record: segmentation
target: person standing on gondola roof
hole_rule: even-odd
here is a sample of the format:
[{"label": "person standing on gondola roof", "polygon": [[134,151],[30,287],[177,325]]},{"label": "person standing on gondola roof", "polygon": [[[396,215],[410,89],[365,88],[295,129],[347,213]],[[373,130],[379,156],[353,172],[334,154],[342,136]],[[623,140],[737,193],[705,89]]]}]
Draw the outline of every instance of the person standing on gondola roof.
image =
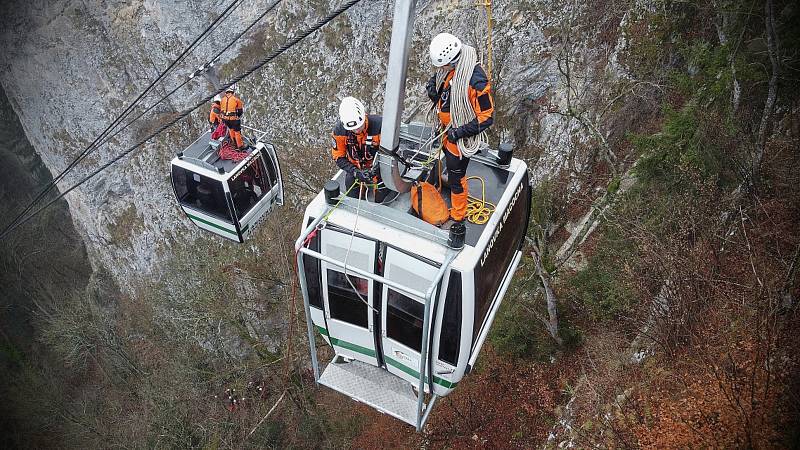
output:
[{"label": "person standing on gondola roof", "polygon": [[237,150],[242,151],[246,150],[243,141],[241,133],[241,118],[243,114],[243,101],[235,95],[236,88],[236,84],[233,84],[226,89],[225,95],[221,98],[220,107],[223,121],[228,128],[230,137]]},{"label": "person standing on gondola roof", "polygon": [[[341,102],[339,108],[339,119],[333,129],[332,157],[338,167],[346,173],[345,181],[349,196],[357,198],[365,193],[362,189],[366,186],[371,187],[374,191],[375,202],[381,202],[385,195],[385,188],[377,187],[381,183],[380,172],[372,170],[379,147],[382,119],[380,115],[367,114],[364,104],[359,100],[353,97],[345,97]],[[361,185],[349,189],[356,181]]]},{"label": "person standing on gondola roof", "polygon": [[213,132],[218,127],[221,122],[221,107],[220,105],[222,97],[220,94],[216,94],[213,99],[208,121],[209,121],[211,131]]},{"label": "person standing on gondola roof", "polygon": [[[451,125],[451,105],[462,104],[466,100],[474,112],[475,119],[465,124],[450,127],[443,139],[451,201],[450,218],[457,223],[463,222],[466,213],[468,198],[468,187],[466,173],[470,158],[459,149],[459,140],[478,135],[493,124],[494,103],[491,91],[491,85],[484,70],[480,64],[475,64],[466,89],[452,89],[451,85],[465,47],[459,38],[449,33],[440,33],[432,39],[429,49],[430,62],[437,70],[429,80],[426,86],[427,94],[436,107],[438,117],[443,127]],[[457,91],[466,96],[465,100],[453,98]]]}]

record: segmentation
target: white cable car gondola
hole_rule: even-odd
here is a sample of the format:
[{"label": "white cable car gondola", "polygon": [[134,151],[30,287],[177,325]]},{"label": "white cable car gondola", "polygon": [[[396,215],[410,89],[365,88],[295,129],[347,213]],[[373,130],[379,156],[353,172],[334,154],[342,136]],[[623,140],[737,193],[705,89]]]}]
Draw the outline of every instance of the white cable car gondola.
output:
[{"label": "white cable car gondola", "polygon": [[242,243],[274,205],[283,205],[283,187],[277,155],[273,144],[262,142],[265,132],[259,132],[254,144],[249,148],[247,157],[238,162],[221,159],[218,153],[221,141],[211,139],[210,131],[204,134],[171,161],[171,176],[174,192],[181,208],[189,219],[199,227],[223,237]]},{"label": "white cable car gondola", "polygon": [[[438,397],[449,394],[474,365],[522,255],[521,251],[528,224],[531,196],[526,163],[512,157],[509,146],[496,153],[485,150],[473,156],[466,176],[481,178],[485,184],[484,199],[497,207],[485,224],[467,223],[465,234],[444,231],[412,215],[408,181],[426,179],[429,165],[442,163],[420,144],[428,141],[433,131],[420,125],[400,126],[415,6],[415,0],[396,0],[387,74],[380,153],[376,158],[385,186],[398,193],[392,200],[378,204],[337,194],[345,191],[343,171],[339,172],[306,208],[303,230],[296,243],[298,272],[304,300],[313,371],[317,382],[412,425],[420,432]],[[334,350],[334,359],[320,372],[315,343],[315,329]]]},{"label": "white cable car gondola", "polygon": [[[526,163],[503,152],[507,165],[501,163],[495,153],[483,152],[473,157],[467,175],[484,179],[486,200],[496,204],[497,208],[486,224],[468,223],[463,249],[452,249],[454,236],[411,215],[410,195],[405,192],[389,203],[378,204],[343,196],[332,198],[330,186],[307,206],[304,221],[306,227],[297,242],[299,275],[306,309],[315,375],[318,382],[421,429],[437,397],[449,394],[474,365],[501,302],[519,262],[529,216],[531,194]],[[336,356],[320,375],[311,324],[334,349]],[[419,126],[413,131],[401,130],[400,152],[416,144],[405,139],[418,134]],[[340,171],[334,178],[334,186],[344,190],[344,173]],[[423,412],[423,396],[416,395],[421,389],[429,395],[428,408]]]}]

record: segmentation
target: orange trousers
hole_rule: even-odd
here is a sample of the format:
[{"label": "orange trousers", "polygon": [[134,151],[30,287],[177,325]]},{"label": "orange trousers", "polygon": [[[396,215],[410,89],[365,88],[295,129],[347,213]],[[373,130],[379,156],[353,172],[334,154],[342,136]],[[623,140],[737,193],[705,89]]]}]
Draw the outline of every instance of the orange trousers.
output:
[{"label": "orange trousers", "polygon": [[229,135],[232,141],[235,145],[237,149],[241,149],[243,146],[243,141],[242,136],[240,131],[234,130],[231,128],[229,128]]},{"label": "orange trousers", "polygon": [[451,203],[450,216],[453,221],[463,221],[465,217],[468,203],[468,185],[466,175],[466,171],[470,160],[467,156],[458,157],[461,153],[456,144],[450,143],[444,136],[445,156],[445,161],[448,172],[448,185],[450,189],[450,197]]},{"label": "orange trousers", "polygon": [[228,129],[228,133],[230,138],[238,150],[244,146],[241,132],[241,121],[237,120],[223,119]]}]

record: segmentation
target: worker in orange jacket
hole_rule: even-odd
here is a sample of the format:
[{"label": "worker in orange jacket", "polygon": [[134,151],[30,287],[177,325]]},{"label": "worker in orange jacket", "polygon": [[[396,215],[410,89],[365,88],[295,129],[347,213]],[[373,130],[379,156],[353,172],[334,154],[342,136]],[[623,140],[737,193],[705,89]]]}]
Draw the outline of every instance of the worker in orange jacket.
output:
[{"label": "worker in orange jacket", "polygon": [[[345,183],[351,197],[365,196],[366,192],[363,185],[370,185],[374,192],[374,198],[376,202],[381,202],[385,196],[386,189],[378,186],[381,182],[380,173],[373,170],[374,160],[379,148],[382,117],[378,115],[368,115],[362,102],[352,97],[347,97],[342,100],[339,109],[339,118],[332,132],[333,139],[332,156],[338,167],[346,173]],[[356,181],[362,184],[350,189]]]},{"label": "worker in orange jacket", "polygon": [[243,114],[243,103],[239,98],[235,96],[236,85],[234,84],[227,88],[225,94],[222,98],[220,104],[220,108],[223,120],[229,131],[229,135],[237,150],[243,151],[245,148],[241,133],[241,117]]},{"label": "worker in orange jacket", "polygon": [[[476,63],[467,90],[468,99],[477,118],[458,127],[451,127],[443,138],[443,144],[445,148],[445,161],[447,168],[451,203],[450,218],[457,223],[462,222],[466,214],[468,199],[468,187],[466,172],[470,158],[462,154],[457,144],[459,140],[479,134],[492,125],[493,121],[494,104],[491,92],[491,86],[484,70],[480,65]],[[451,124],[450,106],[451,102],[451,84],[462,48],[462,43],[457,37],[447,33],[442,33],[434,37],[429,48],[431,62],[442,74],[446,73],[441,85],[437,85],[437,74],[432,75],[426,86],[427,94],[436,106],[438,117],[444,128]]]},{"label": "worker in orange jacket", "polygon": [[222,96],[218,94],[214,96],[208,120],[210,125],[210,128],[212,132],[219,126],[221,120],[221,107],[220,105]]}]

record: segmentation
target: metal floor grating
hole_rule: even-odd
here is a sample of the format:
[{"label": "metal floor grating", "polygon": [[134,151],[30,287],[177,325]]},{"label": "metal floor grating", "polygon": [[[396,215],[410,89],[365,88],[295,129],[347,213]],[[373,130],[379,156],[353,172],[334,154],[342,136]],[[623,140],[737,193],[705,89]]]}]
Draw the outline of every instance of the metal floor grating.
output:
[{"label": "metal floor grating", "polygon": [[413,426],[417,426],[417,397],[409,383],[383,369],[355,360],[347,362],[337,355],[320,376],[319,383],[368,405],[384,413],[399,419]]}]

